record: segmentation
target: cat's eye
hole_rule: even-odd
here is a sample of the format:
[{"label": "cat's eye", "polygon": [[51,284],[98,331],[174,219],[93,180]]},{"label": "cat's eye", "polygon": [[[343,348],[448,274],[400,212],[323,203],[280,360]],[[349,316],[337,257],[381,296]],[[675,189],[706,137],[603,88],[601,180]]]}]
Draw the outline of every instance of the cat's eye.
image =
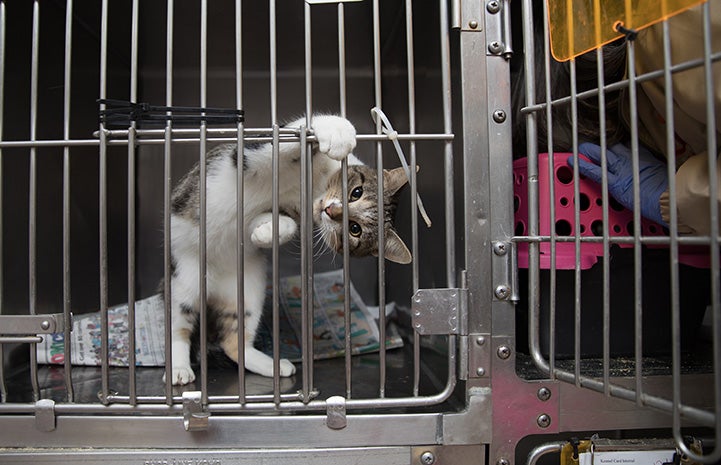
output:
[{"label": "cat's eye", "polygon": [[350,195],[349,201],[353,202],[361,198],[362,194],[363,194],[363,190],[362,186],[358,186],[353,189]]},{"label": "cat's eye", "polygon": [[358,223],[354,222],[350,222],[349,227],[349,231],[351,235],[355,237],[359,237],[360,236],[362,232],[362,228],[361,227]]}]

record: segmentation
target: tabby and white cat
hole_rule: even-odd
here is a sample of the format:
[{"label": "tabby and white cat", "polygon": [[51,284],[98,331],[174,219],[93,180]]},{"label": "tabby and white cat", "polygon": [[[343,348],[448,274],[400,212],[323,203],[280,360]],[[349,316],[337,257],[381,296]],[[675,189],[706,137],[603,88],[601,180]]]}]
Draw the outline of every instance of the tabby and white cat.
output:
[{"label": "tabby and white cat", "polygon": [[[329,115],[313,115],[312,128],[317,140],[313,152],[313,220],[328,247],[337,252],[342,251],[342,195],[341,160],[348,157],[348,181],[349,253],[354,256],[378,255],[378,221],[383,221],[385,234],[385,258],[398,263],[410,263],[411,254],[390,223],[396,204],[396,194],[408,180],[402,168],[384,171],[384,211],[379,215],[377,204],[377,171],[364,165],[350,152],[356,147],[356,130],[345,118]],[[213,336],[228,357],[238,363],[236,243],[237,239],[236,184],[239,155],[237,145],[221,145],[207,153],[207,297],[208,320],[218,329]],[[240,158],[244,184],[244,207],[245,247],[244,263],[245,369],[264,376],[273,376],[273,359],[252,346],[264,306],[266,290],[266,254],[262,249],[272,248],[274,233],[272,229],[272,144],[248,145]],[[199,213],[199,168],[197,164],[180,182],[173,193],[171,223],[172,287],[172,384],[183,384],[193,382],[195,377],[190,361],[190,340],[199,320],[199,257],[198,253]],[[298,143],[281,143],[279,149],[279,199],[280,215],[277,235],[280,244],[286,243],[297,234],[300,209],[300,148]],[[280,376],[288,377],[295,372],[294,364],[283,358],[280,362]],[[304,118],[286,126],[298,128],[305,122]]]}]

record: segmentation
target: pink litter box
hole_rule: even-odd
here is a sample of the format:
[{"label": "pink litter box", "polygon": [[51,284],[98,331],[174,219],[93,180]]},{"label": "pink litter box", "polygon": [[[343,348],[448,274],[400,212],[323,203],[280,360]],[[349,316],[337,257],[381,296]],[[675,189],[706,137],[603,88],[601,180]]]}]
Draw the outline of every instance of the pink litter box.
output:
[{"label": "pink litter box", "polygon": [[[550,211],[551,202],[549,184],[548,153],[543,153],[538,155],[539,215],[539,232],[541,236],[550,236],[553,231],[558,236],[574,236],[576,232],[574,213],[574,190],[573,169],[566,162],[571,153],[555,153],[553,161],[553,183],[555,190],[555,223],[552,230]],[[581,177],[579,181],[580,237],[603,236],[603,215],[601,186],[590,180]],[[515,235],[520,236],[528,235],[528,205],[527,158],[514,160],[514,187]],[[632,236],[634,227],[633,222],[633,213],[619,204],[609,194],[609,236]],[[679,261],[684,264],[700,268],[707,268],[711,265],[707,247],[679,247]],[[571,242],[556,242],[556,269],[575,269],[575,244]],[[603,243],[581,243],[580,268],[584,270],[591,268],[603,254]],[[651,221],[642,219],[642,236],[662,236],[667,235],[663,227]],[[541,242],[540,247],[540,265],[542,269],[550,269],[550,242]],[[518,267],[528,269],[528,242],[519,242],[518,247]],[[634,244],[617,244],[622,248],[631,248]],[[584,155],[578,156],[588,160]]]}]

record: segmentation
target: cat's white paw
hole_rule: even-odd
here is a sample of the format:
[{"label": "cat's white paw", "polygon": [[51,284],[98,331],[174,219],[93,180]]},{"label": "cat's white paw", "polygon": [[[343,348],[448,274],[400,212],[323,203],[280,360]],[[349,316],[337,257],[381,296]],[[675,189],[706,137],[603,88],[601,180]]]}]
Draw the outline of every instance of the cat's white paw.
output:
[{"label": "cat's white paw", "polygon": [[[272,247],[273,241],[273,226],[272,221],[266,221],[257,226],[253,231],[251,235],[251,240],[254,245],[261,248],[268,248]],[[297,229],[297,225],[295,221],[288,217],[280,215],[278,228],[279,232],[278,237],[279,244],[284,244],[294,237]]]},{"label": "cat's white paw", "polygon": [[[178,367],[173,367],[171,377],[171,383],[174,385],[183,385],[191,383],[195,380],[195,374],[190,366],[182,366]],[[163,382],[166,383],[166,376],[164,373],[163,378]]]},{"label": "cat's white paw", "polygon": [[347,119],[336,116],[324,115],[314,116],[313,123],[313,128],[318,144],[320,152],[335,160],[343,160],[349,155],[356,146],[356,131],[354,127]]},{"label": "cat's white paw", "polygon": [[281,377],[288,377],[292,375],[296,372],[296,369],[292,362],[286,359],[280,359],[280,373],[279,373]]}]

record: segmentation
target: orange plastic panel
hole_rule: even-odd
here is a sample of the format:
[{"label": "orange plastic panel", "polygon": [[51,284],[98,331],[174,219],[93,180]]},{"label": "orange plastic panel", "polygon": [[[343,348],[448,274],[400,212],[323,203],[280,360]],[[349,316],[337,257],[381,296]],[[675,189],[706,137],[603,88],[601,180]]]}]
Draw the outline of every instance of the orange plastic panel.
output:
[{"label": "orange plastic panel", "polygon": [[565,61],[606,44],[622,36],[616,26],[620,24],[627,29],[639,30],[674,15],[703,2],[698,0],[547,0],[549,13],[551,48],[553,57],[559,61]]}]

